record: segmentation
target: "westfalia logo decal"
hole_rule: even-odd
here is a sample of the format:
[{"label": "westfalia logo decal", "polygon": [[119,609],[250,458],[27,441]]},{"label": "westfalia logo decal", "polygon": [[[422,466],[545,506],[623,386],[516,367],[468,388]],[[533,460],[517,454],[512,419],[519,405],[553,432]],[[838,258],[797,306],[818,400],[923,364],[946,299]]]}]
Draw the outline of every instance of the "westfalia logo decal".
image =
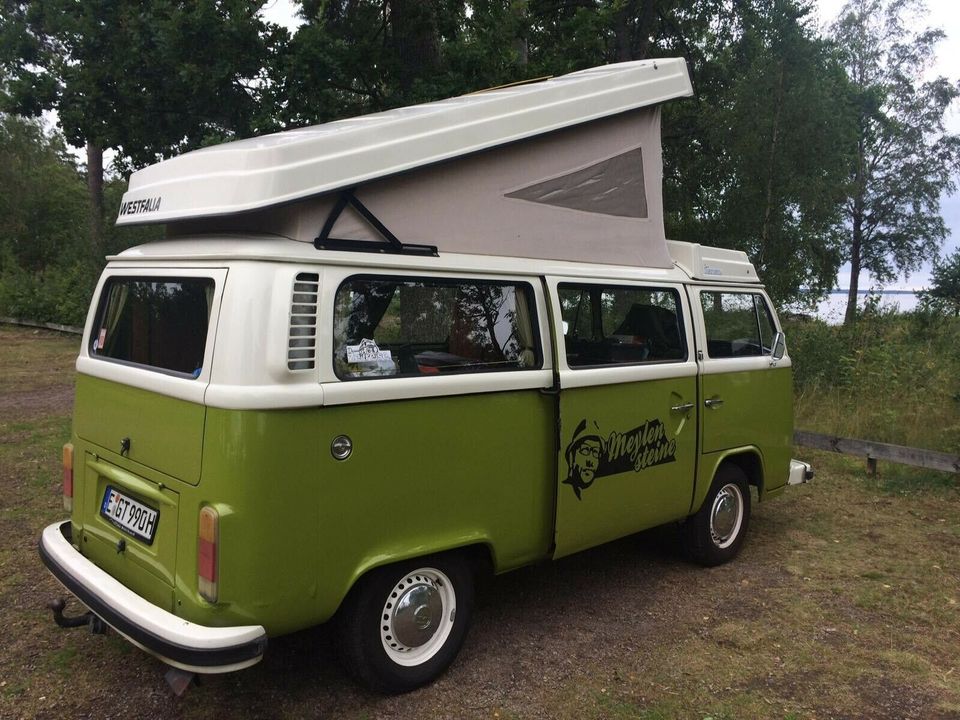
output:
[{"label": "westfalia logo decal", "polygon": [[138,214],[157,211],[160,207],[162,197],[158,196],[159,197],[129,201],[121,203],[119,214],[121,216]]},{"label": "westfalia logo decal", "polygon": [[665,427],[661,420],[654,418],[633,429],[623,432],[613,431],[605,438],[599,433],[587,433],[587,420],[581,421],[564,453],[568,467],[568,476],[563,482],[571,486],[578,499],[582,499],[580,494],[592,485],[596,478],[628,472],[641,472],[650,467],[675,461],[677,441],[666,437]]}]

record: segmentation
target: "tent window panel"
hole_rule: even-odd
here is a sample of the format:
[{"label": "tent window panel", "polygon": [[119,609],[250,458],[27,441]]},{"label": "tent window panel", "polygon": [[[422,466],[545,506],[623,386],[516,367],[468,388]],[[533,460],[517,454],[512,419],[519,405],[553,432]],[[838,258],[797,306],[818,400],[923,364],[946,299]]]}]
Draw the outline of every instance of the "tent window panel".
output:
[{"label": "tent window panel", "polygon": [[334,368],[340,379],[428,376],[455,373],[528,370],[543,367],[531,285],[524,283],[505,283],[492,281],[356,276],[346,280],[337,291],[334,312]]},{"label": "tent window panel", "polygon": [[541,182],[536,183],[507,194],[506,197],[571,209],[607,215],[635,218],[648,218],[648,206],[645,188],[642,150],[637,148],[576,171]]}]

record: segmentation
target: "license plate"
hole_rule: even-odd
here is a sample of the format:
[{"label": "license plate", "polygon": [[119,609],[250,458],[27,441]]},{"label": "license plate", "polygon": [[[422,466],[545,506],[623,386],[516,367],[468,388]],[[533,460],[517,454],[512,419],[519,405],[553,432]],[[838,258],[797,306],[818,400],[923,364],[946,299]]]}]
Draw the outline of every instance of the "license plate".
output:
[{"label": "license plate", "polygon": [[158,511],[145,505],[108,485],[105,492],[101,507],[101,515],[113,524],[125,532],[143,541],[147,544],[152,544],[156,531],[159,515]]}]

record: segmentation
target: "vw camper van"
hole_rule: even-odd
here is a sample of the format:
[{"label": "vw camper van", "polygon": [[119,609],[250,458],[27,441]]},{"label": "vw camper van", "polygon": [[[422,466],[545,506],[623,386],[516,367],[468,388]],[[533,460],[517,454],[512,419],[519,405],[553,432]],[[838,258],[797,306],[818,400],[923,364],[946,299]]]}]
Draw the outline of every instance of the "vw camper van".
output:
[{"label": "vw camper van", "polygon": [[243,669],[262,659],[268,638],[329,621],[337,625],[345,658],[358,678],[383,691],[405,691],[432,680],[454,660],[469,625],[476,578],[567,555],[659,524],[678,523],[691,558],[708,566],[736,557],[747,534],[752,506],[812,477],[809,466],[792,459],[791,362],[775,311],[745,253],[664,239],[658,104],[692,94],[683,60],[655,60],[607,66],[543,81],[205,148],[134,173],[117,223],[165,223],[167,238],[111,256],[93,296],[79,353],[72,437],[63,454],[63,500],[70,517],[43,530],[39,551],[50,572],[102,622],[175,669],[208,674]]}]

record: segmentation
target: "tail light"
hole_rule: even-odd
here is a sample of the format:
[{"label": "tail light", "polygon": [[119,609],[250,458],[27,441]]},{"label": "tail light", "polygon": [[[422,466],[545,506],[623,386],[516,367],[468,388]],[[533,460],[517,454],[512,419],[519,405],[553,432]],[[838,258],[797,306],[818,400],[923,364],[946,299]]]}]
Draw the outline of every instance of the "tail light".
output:
[{"label": "tail light", "polygon": [[73,446],[70,442],[63,446],[62,459],[63,481],[63,507],[68,512],[72,512],[73,506],[74,482],[73,457]]},{"label": "tail light", "polygon": [[214,603],[218,600],[218,552],[219,530],[219,514],[213,507],[203,506],[199,513],[198,536],[198,556],[197,560],[198,578],[198,589],[201,596],[209,602]]}]

